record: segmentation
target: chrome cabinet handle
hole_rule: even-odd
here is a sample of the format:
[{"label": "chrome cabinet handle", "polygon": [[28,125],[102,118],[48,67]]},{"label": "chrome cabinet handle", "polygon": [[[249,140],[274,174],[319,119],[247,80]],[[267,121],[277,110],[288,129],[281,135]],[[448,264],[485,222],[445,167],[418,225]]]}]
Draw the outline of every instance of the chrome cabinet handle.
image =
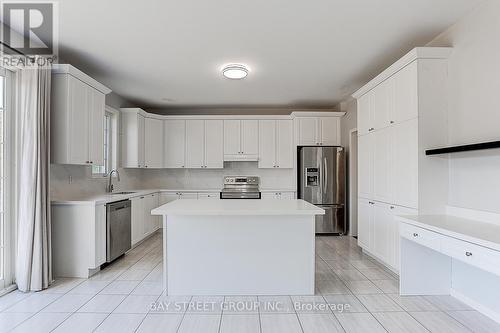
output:
[{"label": "chrome cabinet handle", "polygon": [[392,119],[390,122],[390,124],[394,124],[395,123]]},{"label": "chrome cabinet handle", "polygon": [[468,257],[472,256],[472,252],[467,252],[469,251],[465,252],[466,256]]},{"label": "chrome cabinet handle", "polygon": [[413,233],[413,237],[418,237],[419,236],[418,233]]},{"label": "chrome cabinet handle", "polygon": [[395,207],[394,206],[390,206],[390,209],[395,209]]}]

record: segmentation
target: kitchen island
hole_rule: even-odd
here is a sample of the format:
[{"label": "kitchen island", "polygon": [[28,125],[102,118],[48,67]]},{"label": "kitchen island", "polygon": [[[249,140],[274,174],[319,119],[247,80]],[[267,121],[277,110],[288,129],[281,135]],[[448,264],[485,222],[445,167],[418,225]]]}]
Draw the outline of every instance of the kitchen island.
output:
[{"label": "kitchen island", "polygon": [[315,255],[315,215],[324,215],[324,210],[302,200],[209,200],[203,201],[186,199],[171,202],[152,210],[152,215],[163,215],[164,286],[169,295],[314,295]]}]

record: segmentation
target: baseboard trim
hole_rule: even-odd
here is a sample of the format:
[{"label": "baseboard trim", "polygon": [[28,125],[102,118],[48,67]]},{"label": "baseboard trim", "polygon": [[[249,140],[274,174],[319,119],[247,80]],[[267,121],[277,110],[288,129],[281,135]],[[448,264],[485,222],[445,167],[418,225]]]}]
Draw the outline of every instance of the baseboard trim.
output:
[{"label": "baseboard trim", "polygon": [[467,305],[486,316],[495,321],[499,323],[500,323],[500,313],[498,313],[472,299],[453,289],[450,290],[450,295],[456,298]]}]

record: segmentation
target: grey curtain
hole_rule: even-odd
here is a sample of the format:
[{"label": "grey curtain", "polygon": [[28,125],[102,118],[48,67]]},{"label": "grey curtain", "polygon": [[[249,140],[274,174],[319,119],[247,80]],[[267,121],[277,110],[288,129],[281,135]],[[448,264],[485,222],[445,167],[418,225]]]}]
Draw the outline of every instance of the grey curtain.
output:
[{"label": "grey curtain", "polygon": [[51,257],[51,231],[49,189],[50,143],[50,102],[51,68],[46,66],[42,67],[31,65],[17,70],[17,93],[19,141],[18,145],[19,153],[18,182],[17,225],[16,280],[18,289],[22,291],[37,291],[47,288],[52,280]]}]

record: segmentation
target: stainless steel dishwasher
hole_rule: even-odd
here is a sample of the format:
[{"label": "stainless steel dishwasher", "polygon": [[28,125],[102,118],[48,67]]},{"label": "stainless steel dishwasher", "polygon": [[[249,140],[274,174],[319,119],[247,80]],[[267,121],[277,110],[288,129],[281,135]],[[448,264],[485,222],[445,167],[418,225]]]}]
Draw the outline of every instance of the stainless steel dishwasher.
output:
[{"label": "stainless steel dishwasher", "polygon": [[123,254],[131,248],[131,204],[130,200],[125,200],[121,201],[106,204],[106,225],[107,229],[106,244],[106,261],[109,263]]}]

